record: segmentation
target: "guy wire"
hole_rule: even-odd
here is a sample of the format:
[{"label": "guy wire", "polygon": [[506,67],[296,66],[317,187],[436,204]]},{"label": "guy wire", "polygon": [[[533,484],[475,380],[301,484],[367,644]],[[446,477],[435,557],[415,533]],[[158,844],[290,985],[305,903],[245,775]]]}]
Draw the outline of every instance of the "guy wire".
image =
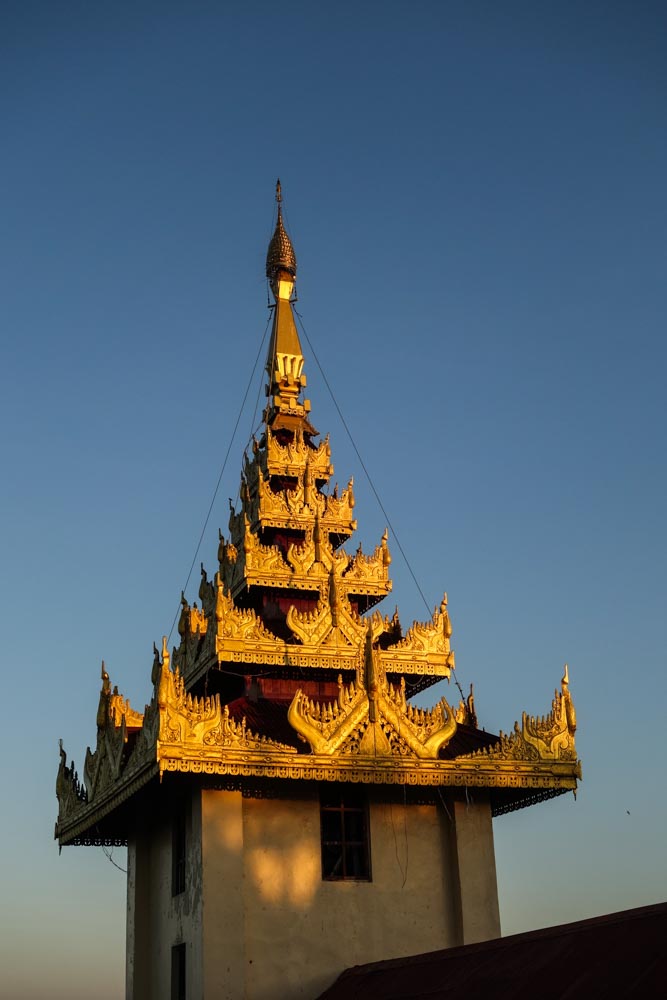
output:
[{"label": "guy wire", "polygon": [[[188,586],[191,576],[213,508],[226,467],[234,440],[255,374],[257,366],[264,344],[271,317],[271,312],[268,318],[260,345],[255,359],[250,377],[243,398],[215,488],[204,522],[183,590],[183,594]],[[167,641],[168,646],[180,612],[180,602],[174,617]]]},{"label": "guy wire", "polygon": [[354,440],[331,387],[317,356],[312,344],[309,339],[300,313],[295,309],[293,310],[297,316],[306,341],[318,367],[344,428],[350,441],[388,526],[392,533],[419,594],[429,614],[431,614],[431,609],[424,595],[389,517],[380,498],[373,481]]},{"label": "guy wire", "polygon": [[[250,427],[250,432],[243,451],[246,452],[251,443],[256,432],[261,424],[255,424],[256,417],[262,390],[263,382],[260,377],[258,384],[258,388]],[[275,370],[275,360],[276,350],[274,341],[274,349],[271,361],[271,370]],[[237,503],[240,497],[241,483],[240,480],[236,495],[235,504]],[[269,304],[268,308],[272,311],[268,321],[270,321],[275,307]],[[269,284],[267,280],[267,300],[268,302]],[[264,342],[263,338],[261,348]]]},{"label": "guy wire", "polygon": [[[381,511],[394,538],[412,579],[429,615],[431,614],[431,609],[425,597],[394,527],[382,502],[372,479],[354,440],[321,364],[306,331],[301,314],[294,307],[294,312],[298,319],[302,332],[326,386],[336,410],[363,470]],[[465,698],[454,669],[453,676],[462,698]]]}]

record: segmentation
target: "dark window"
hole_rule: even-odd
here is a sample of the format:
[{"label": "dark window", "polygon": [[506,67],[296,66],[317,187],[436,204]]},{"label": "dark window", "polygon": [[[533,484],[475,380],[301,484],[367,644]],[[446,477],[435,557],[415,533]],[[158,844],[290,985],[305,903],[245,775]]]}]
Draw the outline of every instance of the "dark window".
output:
[{"label": "dark window", "polygon": [[173,819],[172,838],[172,897],[185,891],[186,858],[186,818],[184,809],[179,809]]},{"label": "dark window", "polygon": [[331,785],[321,787],[320,798],[322,862],[322,877],[326,880],[371,880],[370,862],[368,808],[365,790],[357,786],[344,787]]},{"label": "dark window", "polygon": [[172,947],[171,952],[171,1000],[186,1000],[186,947],[185,942]]}]

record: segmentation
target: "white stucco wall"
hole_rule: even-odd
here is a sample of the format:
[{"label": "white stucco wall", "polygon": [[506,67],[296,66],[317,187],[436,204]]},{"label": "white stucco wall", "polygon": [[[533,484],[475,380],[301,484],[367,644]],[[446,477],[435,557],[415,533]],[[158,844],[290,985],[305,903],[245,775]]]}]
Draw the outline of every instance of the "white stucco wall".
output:
[{"label": "white stucco wall", "polygon": [[500,935],[490,807],[482,797],[475,801],[449,796],[437,805],[405,805],[400,795],[371,788],[369,809],[372,882],[330,882],[322,880],[319,799],[315,788],[308,798],[243,798],[239,791],[193,790],[185,893],[171,896],[172,816],[148,816],[128,849],[128,996],[138,1000],[169,1000],[172,946],[184,940],[187,948],[187,1000],[303,1000],[317,997],[347,966],[444,948]]},{"label": "white stucco wall", "polygon": [[[326,882],[321,875],[319,799],[243,799],[240,793],[203,791],[204,871],[217,875],[204,885],[205,997],[246,998],[253,1000],[287,1000],[316,997],[348,965],[407,955],[460,944],[464,942],[463,914],[470,921],[481,900],[463,909],[458,893],[469,877],[467,869],[459,873],[453,812],[434,806],[383,802],[381,792],[371,790],[370,817],[372,882]],[[484,865],[489,863],[488,843],[469,844],[467,860],[478,850]]]},{"label": "white stucco wall", "polygon": [[167,1000],[171,995],[171,948],[176,944],[185,943],[188,996],[202,996],[202,949],[201,922],[202,916],[201,797],[197,792],[190,797],[187,836],[186,888],[183,893],[172,897],[172,830],[173,814],[167,809],[139,816],[135,835],[128,844],[128,881],[126,995],[134,1000]]},{"label": "white stucco wall", "polygon": [[281,1000],[316,997],[346,966],[443,947],[455,941],[451,864],[445,846],[439,817],[434,807],[370,803],[370,826],[372,882],[327,882],[321,877],[319,801],[246,800],[244,810],[247,952],[247,996],[262,1000]]}]

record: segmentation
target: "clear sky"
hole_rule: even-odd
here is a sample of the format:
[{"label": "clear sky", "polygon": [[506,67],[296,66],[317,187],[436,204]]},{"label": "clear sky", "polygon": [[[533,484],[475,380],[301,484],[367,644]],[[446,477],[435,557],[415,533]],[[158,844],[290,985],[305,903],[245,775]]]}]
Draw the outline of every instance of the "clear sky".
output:
[{"label": "clear sky", "polygon": [[[124,983],[124,877],[99,848],[58,850],[52,839],[59,736],[79,766],[94,736],[101,660],[137,709],[149,698],[153,641],[169,631],[266,324],[265,249],[272,229],[274,179],[282,177],[287,224],[299,259],[299,306],[312,344],[430,606],[448,591],[460,682],[474,682],[481,725],[509,729],[521,712],[546,713],[566,660],[579,721],[577,744],[585,772],[581,791],[495,821],[502,924],[505,934],[661,900],[667,896],[665,773],[666,425],[667,7],[649,2],[258,2],[4,2],[0,8],[0,240],[3,662],[0,995],[11,997],[119,1000]],[[312,420],[331,436],[337,478],[355,477],[360,539],[368,550],[378,541],[385,523],[307,347]],[[225,528],[260,383],[256,373],[199,557],[214,571],[218,527]],[[394,592],[405,625],[427,612],[392,539]]]}]

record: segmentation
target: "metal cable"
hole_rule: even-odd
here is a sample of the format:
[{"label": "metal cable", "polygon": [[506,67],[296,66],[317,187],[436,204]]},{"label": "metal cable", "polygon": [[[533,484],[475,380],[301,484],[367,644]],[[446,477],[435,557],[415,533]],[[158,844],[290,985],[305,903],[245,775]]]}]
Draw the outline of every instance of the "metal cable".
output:
[{"label": "metal cable", "polygon": [[354,440],[315,351],[309,339],[300,313],[295,309],[293,310],[297,316],[306,341],[318,367],[338,414],[379,506],[396,541],[397,545],[419,594],[429,614],[432,612],[414,573],[396,532],[377,491],[372,479]]},{"label": "metal cable", "polygon": [[[429,615],[432,613],[430,608],[394,527],[384,506],[343,415],[328,380],[305,328],[302,315],[294,307],[294,312],[298,319],[302,332],[322,377],[337,412],[374,495],[406,565],[411,577]],[[454,670],[454,679],[462,698],[464,698],[462,689]]]},{"label": "metal cable", "polygon": [[[258,362],[261,355],[264,343],[271,318],[271,313],[268,318],[260,345],[254,362],[250,378],[247,385],[239,411],[212,498],[206,516],[199,538],[191,564],[183,590],[183,594],[188,586],[200,549],[226,467],[236,434],[254,377]],[[169,645],[173,631],[180,613],[180,602],[174,617],[166,645]]]},{"label": "metal cable", "polygon": [[[246,442],[244,449],[244,453],[247,451],[261,423],[255,424],[256,417],[262,390],[263,382],[260,378],[252,416],[250,433]],[[239,501],[241,484],[239,480],[239,487],[236,494],[235,505]],[[272,361],[273,368],[275,366],[275,346]],[[274,307],[269,304],[268,308],[273,312]],[[265,332],[260,349],[264,342],[266,334],[266,329]],[[267,298],[269,286],[267,280]],[[253,376],[256,369],[256,362],[253,371]],[[270,314],[267,324],[272,319]]]}]

